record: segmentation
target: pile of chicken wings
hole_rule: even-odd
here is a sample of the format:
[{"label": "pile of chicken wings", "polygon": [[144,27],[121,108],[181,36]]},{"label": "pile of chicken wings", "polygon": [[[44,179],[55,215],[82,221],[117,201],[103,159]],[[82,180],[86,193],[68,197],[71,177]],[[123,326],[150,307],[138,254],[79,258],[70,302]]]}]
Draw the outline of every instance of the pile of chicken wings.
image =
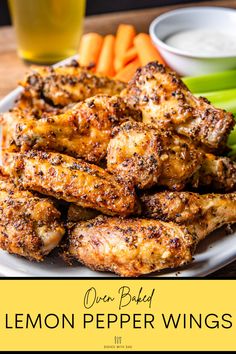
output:
[{"label": "pile of chicken wings", "polygon": [[157,62],[151,62],[137,71],[133,79],[127,84],[94,74],[88,69],[79,66],[74,59],[70,64],[59,67],[34,67],[21,83],[23,89],[12,110],[1,115],[3,134],[2,162],[0,180],[0,249],[40,262],[56,247],[66,262],[78,261],[95,270],[115,272],[121,276],[133,277],[165,269],[175,268],[190,262],[198,243],[214,230],[225,224],[236,222],[236,163],[227,156],[227,138],[234,125],[233,114],[214,107],[204,98],[195,98],[176,74]]}]

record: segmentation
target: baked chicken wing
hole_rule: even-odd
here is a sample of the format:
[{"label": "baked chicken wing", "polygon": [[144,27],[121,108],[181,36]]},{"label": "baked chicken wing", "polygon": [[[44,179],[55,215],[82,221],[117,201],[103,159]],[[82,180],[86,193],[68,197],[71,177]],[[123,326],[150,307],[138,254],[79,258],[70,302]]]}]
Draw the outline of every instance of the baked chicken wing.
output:
[{"label": "baked chicken wing", "polygon": [[18,123],[15,130],[14,139],[16,146],[21,148],[22,151],[33,149],[45,151],[58,151],[76,157],[83,158],[88,161],[94,163],[99,163],[106,155],[108,144],[111,138],[111,133],[113,128],[132,117],[136,119],[140,119],[138,112],[134,112],[127,108],[122,99],[116,96],[98,95],[81,102],[77,103],[73,108],[60,115],[50,116],[40,119],[19,119]]},{"label": "baked chicken wing", "polygon": [[218,150],[225,145],[228,135],[235,123],[232,114],[220,109],[214,107],[204,98],[198,98],[193,96],[178,76],[167,68],[157,62],[152,62],[137,70],[136,74],[122,94],[130,106],[141,110],[143,115],[143,122],[154,125],[157,127],[174,128],[177,133],[185,135],[204,146],[207,151]]},{"label": "baked chicken wing", "polygon": [[[43,116],[60,114],[64,112],[63,111],[65,107],[54,106],[50,103],[49,103],[42,97],[36,92],[34,96],[32,92],[25,88],[20,94],[15,103],[13,110],[14,111],[18,114],[23,114],[24,118],[29,118],[29,119],[33,118],[38,119],[42,117]],[[67,105],[66,108],[68,107]]]},{"label": "baked chicken wing", "polygon": [[205,238],[209,233],[225,224],[236,222],[236,194],[200,196],[192,193],[184,192],[166,192],[157,194],[152,197],[142,197],[146,215],[165,220],[174,220],[175,222],[150,219],[123,219],[115,217],[106,217],[100,216],[92,220],[80,222],[69,229],[68,248],[65,254],[74,258],[92,269],[103,271],[111,271],[123,276],[137,276],[164,269],[178,267],[191,261],[198,242]]},{"label": "baked chicken wing", "polygon": [[22,190],[0,175],[0,248],[14,254],[22,256],[32,260],[42,261],[45,255],[46,255],[59,244],[65,232],[63,225],[60,219],[60,213],[56,208],[54,204],[50,199],[37,196],[28,191]]},{"label": "baked chicken wing", "polygon": [[13,137],[15,133],[16,125],[19,119],[23,118],[23,115],[21,115],[20,111],[18,115],[16,112],[6,112],[0,114],[0,124],[2,132],[2,138],[1,145],[3,149],[8,148],[13,144]]},{"label": "baked chicken wing", "polygon": [[202,187],[206,187],[214,190],[223,192],[232,191],[236,191],[236,161],[233,160],[227,157],[221,157],[215,156],[211,154],[206,154],[205,158],[202,165],[198,171],[192,176],[190,183],[194,188]]},{"label": "baked chicken wing", "polygon": [[207,234],[227,223],[236,223],[236,193],[222,194],[205,194],[201,195],[196,193],[186,192],[170,192],[166,191],[149,195],[145,193],[141,198],[143,216],[151,218],[166,221],[170,221],[187,226],[189,231],[193,234],[196,234],[199,239],[202,239]]},{"label": "baked chicken wing", "polygon": [[196,148],[193,143],[189,139],[178,136],[171,131],[165,130],[158,130],[141,122],[125,122],[114,131],[114,136],[111,140],[108,146],[107,163],[107,167],[110,172],[121,176],[125,179],[131,180],[138,188],[145,189],[157,184],[165,186],[169,188],[178,190],[183,188],[189,179],[200,167],[203,161],[204,155],[201,149]]},{"label": "baked chicken wing", "polygon": [[100,167],[89,164],[82,160],[78,160],[72,157],[66,155],[55,153],[38,152],[33,150],[26,153],[11,153],[5,152],[3,158],[3,170],[5,174],[9,175],[24,188],[42,193],[68,202],[72,202],[80,206],[95,209],[101,211],[106,214],[115,214],[124,216],[134,212],[136,205],[136,201],[135,192],[133,186],[118,180]]},{"label": "baked chicken wing", "polygon": [[134,277],[167,268],[175,268],[191,261],[196,242],[193,237],[188,231],[186,227],[180,226],[173,223],[168,223],[156,220],[140,219],[124,219],[112,217],[99,216],[95,219],[78,223],[69,230],[68,246],[65,256],[74,258],[94,270],[114,272],[122,276],[130,276]]},{"label": "baked chicken wing", "polygon": [[71,203],[68,209],[67,216],[68,223],[69,222],[76,222],[88,220],[92,219],[99,215],[100,213],[96,210],[88,208],[84,208],[75,204]]},{"label": "baked chicken wing", "polygon": [[109,171],[133,182],[139,189],[146,189],[154,185],[164,186],[174,190],[182,190],[188,183],[194,187],[203,186],[207,186],[214,190],[222,190],[233,191],[236,187],[236,163],[229,158],[225,157],[217,157],[211,154],[206,154],[200,147],[196,147],[192,141],[186,137],[182,137],[170,130],[161,130],[145,124],[141,122],[126,122],[112,132],[114,136],[111,140],[108,146],[107,163],[107,167]]},{"label": "baked chicken wing", "polygon": [[22,106],[21,100],[23,99],[25,106],[25,102],[29,101],[29,104],[36,107],[39,103],[49,105],[49,107],[42,108],[50,111],[50,107],[63,107],[69,104],[81,101],[98,94],[118,95],[125,87],[124,83],[107,78],[100,75],[96,75],[91,71],[84,68],[80,67],[77,61],[73,60],[70,65],[55,67],[34,67],[32,70],[20,84],[24,89],[23,96],[18,102],[18,107]]}]

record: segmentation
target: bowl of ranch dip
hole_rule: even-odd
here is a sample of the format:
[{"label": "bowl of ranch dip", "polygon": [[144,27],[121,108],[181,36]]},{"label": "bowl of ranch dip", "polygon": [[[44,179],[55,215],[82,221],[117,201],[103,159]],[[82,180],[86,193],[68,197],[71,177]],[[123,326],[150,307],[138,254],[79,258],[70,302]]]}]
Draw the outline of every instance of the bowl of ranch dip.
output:
[{"label": "bowl of ranch dip", "polygon": [[156,18],[150,25],[150,34],[153,42],[169,66],[183,76],[191,76],[204,74],[236,68],[236,10],[222,7],[201,7],[196,7],[182,8],[168,12]]}]

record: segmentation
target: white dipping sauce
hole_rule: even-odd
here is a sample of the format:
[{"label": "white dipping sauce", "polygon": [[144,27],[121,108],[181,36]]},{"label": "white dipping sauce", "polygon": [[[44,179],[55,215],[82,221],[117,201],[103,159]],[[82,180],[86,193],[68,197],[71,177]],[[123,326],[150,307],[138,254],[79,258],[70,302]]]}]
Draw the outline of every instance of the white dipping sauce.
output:
[{"label": "white dipping sauce", "polygon": [[217,55],[236,55],[236,35],[225,31],[208,29],[198,29],[182,31],[172,35],[165,40],[165,43],[177,49],[182,50],[191,54],[197,55],[197,54],[206,56]]}]

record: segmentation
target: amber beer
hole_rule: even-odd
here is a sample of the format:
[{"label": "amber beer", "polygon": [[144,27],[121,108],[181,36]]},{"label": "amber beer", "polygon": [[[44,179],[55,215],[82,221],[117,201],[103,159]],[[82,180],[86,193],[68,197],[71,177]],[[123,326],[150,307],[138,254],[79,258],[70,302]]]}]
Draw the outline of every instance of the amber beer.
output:
[{"label": "amber beer", "polygon": [[18,54],[26,61],[42,64],[50,64],[59,61],[76,53],[79,43],[82,31],[82,24],[85,8],[85,0],[9,0],[9,4],[16,33],[18,44]]}]

